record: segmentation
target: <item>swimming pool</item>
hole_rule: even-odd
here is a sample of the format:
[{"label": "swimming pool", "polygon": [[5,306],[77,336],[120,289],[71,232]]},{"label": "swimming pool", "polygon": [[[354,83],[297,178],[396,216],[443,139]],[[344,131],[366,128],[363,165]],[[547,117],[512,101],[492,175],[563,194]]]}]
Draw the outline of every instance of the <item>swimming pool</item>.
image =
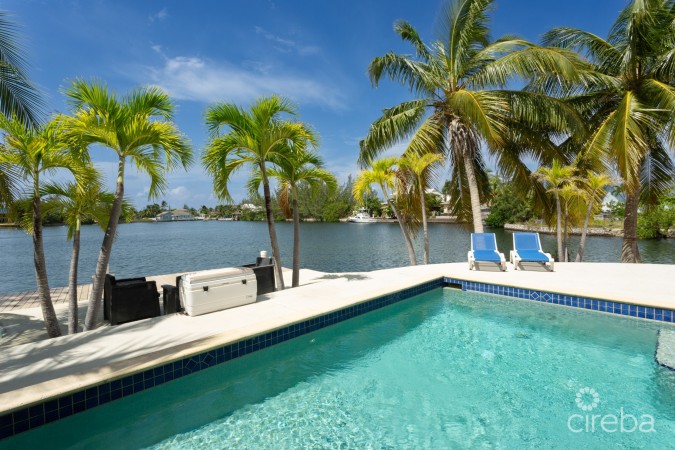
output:
[{"label": "swimming pool", "polygon": [[675,432],[675,372],[659,366],[654,360],[658,328],[673,326],[473,292],[445,289],[435,290],[147,390],[1,441],[0,448],[33,448],[48,442],[52,448],[287,448],[310,447],[326,448],[515,447],[605,448],[612,446],[668,448]]}]

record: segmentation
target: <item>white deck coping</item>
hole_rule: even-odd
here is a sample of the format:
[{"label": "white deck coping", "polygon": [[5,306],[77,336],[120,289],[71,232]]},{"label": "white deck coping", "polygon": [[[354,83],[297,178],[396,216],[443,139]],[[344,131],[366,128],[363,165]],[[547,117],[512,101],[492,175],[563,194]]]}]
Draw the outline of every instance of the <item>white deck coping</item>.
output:
[{"label": "white deck coping", "polygon": [[[175,314],[48,340],[5,348],[0,351],[0,414],[179,359],[255,335],[324,314],[383,295],[445,276],[460,279],[618,301],[675,310],[675,265],[637,265],[598,263],[557,263],[555,272],[514,271],[510,264],[507,272],[469,271],[467,263],[451,263],[342,274],[326,274],[312,272],[310,284],[259,297],[257,303],[196,317]],[[670,329],[673,324],[663,324]]]}]

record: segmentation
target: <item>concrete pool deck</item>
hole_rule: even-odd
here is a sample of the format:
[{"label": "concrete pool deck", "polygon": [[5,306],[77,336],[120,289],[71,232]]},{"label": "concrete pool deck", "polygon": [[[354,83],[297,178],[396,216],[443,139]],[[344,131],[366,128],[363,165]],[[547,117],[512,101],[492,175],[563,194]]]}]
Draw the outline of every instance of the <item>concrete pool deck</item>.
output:
[{"label": "concrete pool deck", "polygon": [[[451,263],[342,274],[326,274],[305,270],[304,286],[262,296],[253,304],[196,317],[175,314],[112,327],[104,327],[89,332],[0,349],[0,414],[176,360],[252,336],[315,317],[416,285],[444,277],[581,296],[675,310],[675,265],[638,265],[595,263],[558,263],[554,273],[534,271],[514,271],[510,264],[507,272],[469,271],[467,263]],[[675,325],[663,323],[662,327],[674,329]]]}]

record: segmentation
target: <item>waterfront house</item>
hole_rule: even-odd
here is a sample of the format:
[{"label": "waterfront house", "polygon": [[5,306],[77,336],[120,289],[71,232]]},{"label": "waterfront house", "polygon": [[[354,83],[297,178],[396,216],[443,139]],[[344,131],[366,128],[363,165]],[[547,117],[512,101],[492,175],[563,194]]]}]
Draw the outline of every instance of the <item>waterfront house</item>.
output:
[{"label": "waterfront house", "polygon": [[183,221],[191,221],[195,220],[194,216],[187,210],[183,209],[175,209],[177,210],[167,211],[161,213],[155,217],[155,221],[160,222]]},{"label": "waterfront house", "polygon": [[6,208],[0,208],[0,223],[9,223],[10,221],[8,216],[9,212],[10,211]]}]

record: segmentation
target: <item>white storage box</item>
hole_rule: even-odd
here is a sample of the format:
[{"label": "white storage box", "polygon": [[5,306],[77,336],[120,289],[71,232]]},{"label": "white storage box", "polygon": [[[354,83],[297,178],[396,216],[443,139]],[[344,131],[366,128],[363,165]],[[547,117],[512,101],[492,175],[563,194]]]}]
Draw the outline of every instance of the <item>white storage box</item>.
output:
[{"label": "white storage box", "polygon": [[225,268],[189,273],[182,276],[180,290],[180,303],[190,317],[256,302],[257,281],[254,271],[249,268]]}]

